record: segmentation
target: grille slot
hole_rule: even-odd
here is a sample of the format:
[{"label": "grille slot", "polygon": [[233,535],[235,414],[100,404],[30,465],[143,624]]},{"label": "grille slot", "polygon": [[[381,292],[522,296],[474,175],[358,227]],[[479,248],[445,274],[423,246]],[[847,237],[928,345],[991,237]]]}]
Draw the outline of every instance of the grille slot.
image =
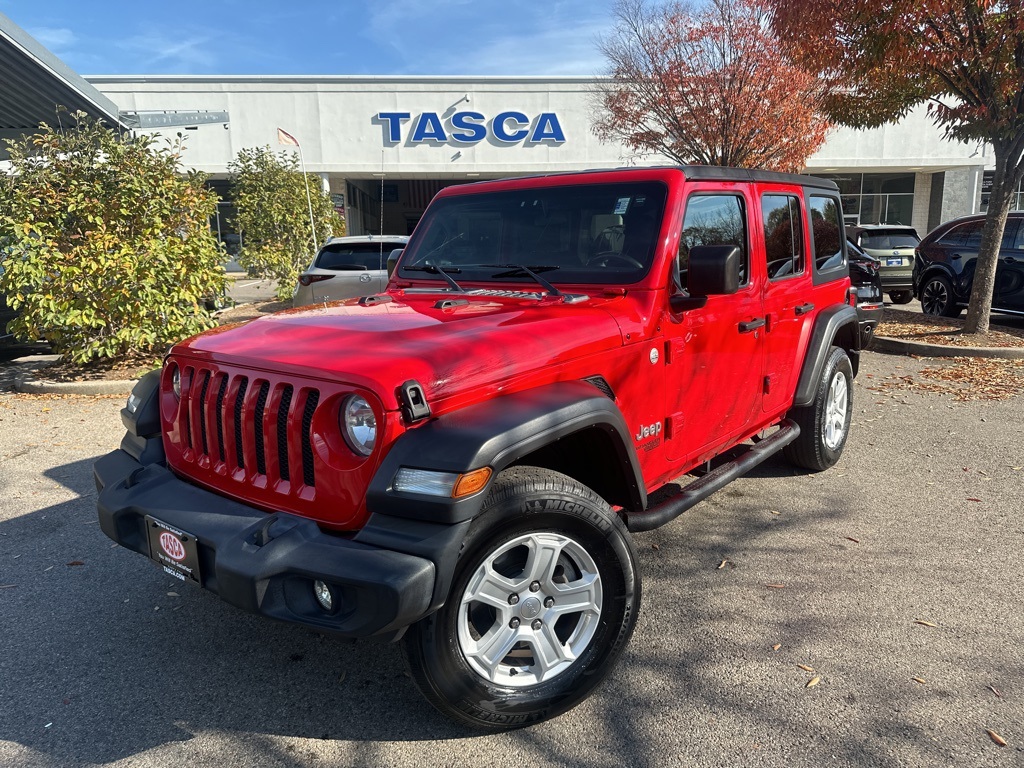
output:
[{"label": "grille slot", "polygon": [[312,420],[319,398],[319,390],[311,390],[307,396],[305,407],[303,412],[301,440],[303,464],[303,475],[305,486],[315,487],[315,476],[313,460],[313,451],[311,441],[311,428]]},{"label": "grille slot", "polygon": [[261,383],[258,393],[254,421],[254,433],[256,452],[257,472],[263,475],[267,474],[265,451],[264,434],[264,426],[263,421],[266,403],[270,385],[265,381]]},{"label": "grille slot", "polygon": [[279,471],[281,480],[290,481],[290,470],[288,452],[288,443],[287,426],[288,414],[293,394],[293,387],[285,384],[278,410],[276,430],[279,465]]},{"label": "grille slot", "polygon": [[222,375],[215,406],[217,437],[217,447],[219,460],[225,463],[225,449],[224,428],[223,409],[228,383],[228,376]]},{"label": "grille slot", "polygon": [[243,433],[242,418],[243,404],[248,385],[248,378],[242,376],[234,406],[234,424],[236,455],[236,459],[238,468],[244,468]]},{"label": "grille slot", "polygon": [[200,394],[200,412],[199,421],[202,451],[203,455],[209,455],[208,439],[206,423],[207,409],[207,396],[211,375],[209,371],[203,371],[203,381]]}]

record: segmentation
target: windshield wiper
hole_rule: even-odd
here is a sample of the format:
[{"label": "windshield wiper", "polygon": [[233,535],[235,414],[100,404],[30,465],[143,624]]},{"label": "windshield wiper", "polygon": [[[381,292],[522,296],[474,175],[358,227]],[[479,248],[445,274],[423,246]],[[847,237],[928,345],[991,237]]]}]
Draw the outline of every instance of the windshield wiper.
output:
[{"label": "windshield wiper", "polygon": [[493,265],[480,265],[484,267],[505,269],[507,271],[491,275],[492,278],[499,278],[528,276],[547,290],[550,296],[563,296],[562,292],[537,273],[543,271],[553,271],[561,267],[553,265],[537,265],[495,264]]},{"label": "windshield wiper", "polygon": [[444,278],[454,291],[464,293],[465,289],[460,286],[448,273],[460,274],[462,269],[450,267],[446,270],[434,265],[415,265],[413,266],[406,266],[402,268],[406,271],[419,271],[439,275]]}]

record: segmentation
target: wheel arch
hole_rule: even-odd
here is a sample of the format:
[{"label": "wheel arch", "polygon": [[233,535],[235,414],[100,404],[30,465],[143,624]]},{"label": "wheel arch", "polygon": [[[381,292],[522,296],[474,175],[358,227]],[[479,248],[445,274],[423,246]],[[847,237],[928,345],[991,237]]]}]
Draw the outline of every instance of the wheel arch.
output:
[{"label": "wheel arch", "polygon": [[917,288],[915,292],[915,298],[920,300],[924,287],[928,280],[936,275],[940,275],[949,280],[955,294],[962,282],[962,278],[948,265],[940,262],[932,262],[921,274],[917,283]]},{"label": "wheel arch", "polygon": [[860,344],[859,320],[855,307],[844,304],[823,309],[816,318],[807,349],[793,405],[799,407],[810,405],[814,401],[815,388],[832,347],[837,346],[845,350],[850,359],[854,377],[858,373]]},{"label": "wheel arch", "polygon": [[[367,492],[367,506],[371,514],[452,524],[477,517],[495,476],[506,467],[529,464],[561,472],[592,488],[610,504],[637,511],[646,507],[646,492],[637,456],[619,406],[589,382],[575,381],[552,384],[497,398],[441,416],[405,433],[392,447],[378,468]],[[401,466],[459,474],[488,466],[493,472],[489,485],[470,497],[455,499],[394,491],[393,480]]]}]

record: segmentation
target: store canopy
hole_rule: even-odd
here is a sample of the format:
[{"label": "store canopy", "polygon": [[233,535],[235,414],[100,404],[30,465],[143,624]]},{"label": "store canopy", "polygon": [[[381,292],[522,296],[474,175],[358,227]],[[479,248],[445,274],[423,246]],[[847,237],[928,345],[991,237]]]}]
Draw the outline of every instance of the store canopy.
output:
[{"label": "store canopy", "polygon": [[71,112],[82,111],[113,126],[120,125],[117,106],[7,17],[0,12],[0,138],[13,138],[35,131],[41,122],[57,124],[59,107]]}]

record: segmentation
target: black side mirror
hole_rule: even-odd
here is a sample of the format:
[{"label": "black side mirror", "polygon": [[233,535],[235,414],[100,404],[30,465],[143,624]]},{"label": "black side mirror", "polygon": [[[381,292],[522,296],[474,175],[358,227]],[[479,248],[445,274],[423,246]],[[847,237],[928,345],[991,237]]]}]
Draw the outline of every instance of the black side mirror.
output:
[{"label": "black side mirror", "polygon": [[727,295],[736,293],[739,289],[742,253],[738,246],[729,244],[695,246],[690,249],[687,278],[687,289],[691,297],[706,297],[714,295]]},{"label": "black side mirror", "polygon": [[387,261],[387,269],[388,277],[391,277],[404,250],[405,249],[393,249],[389,255]]}]

